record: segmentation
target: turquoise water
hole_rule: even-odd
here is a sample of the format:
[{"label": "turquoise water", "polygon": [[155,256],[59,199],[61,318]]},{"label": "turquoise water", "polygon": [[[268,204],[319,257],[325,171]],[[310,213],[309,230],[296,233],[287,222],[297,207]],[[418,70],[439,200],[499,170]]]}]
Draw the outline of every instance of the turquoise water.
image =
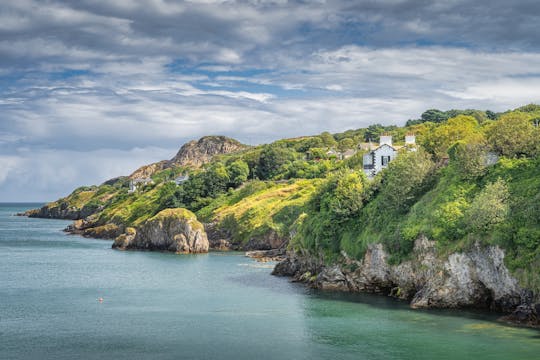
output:
[{"label": "turquoise water", "polygon": [[110,241],[86,239],[61,233],[68,221],[33,219],[10,216],[14,213],[36,206],[2,204],[0,208],[0,359],[322,359],[540,359],[540,331],[506,326],[496,322],[493,315],[483,313],[411,310],[403,303],[380,296],[335,294],[311,291],[286,279],[270,276],[271,264],[259,264],[238,253],[215,253],[186,256],[162,253],[113,251]]}]

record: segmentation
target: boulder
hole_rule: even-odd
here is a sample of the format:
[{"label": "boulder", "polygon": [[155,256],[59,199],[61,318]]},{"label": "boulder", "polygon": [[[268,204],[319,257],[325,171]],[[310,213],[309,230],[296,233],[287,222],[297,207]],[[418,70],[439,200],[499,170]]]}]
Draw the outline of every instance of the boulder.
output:
[{"label": "boulder", "polygon": [[175,209],[165,209],[146,221],[137,229],[130,228],[123,234],[116,238],[112,248],[123,249],[135,249],[148,250],[169,251],[177,253],[207,253],[209,248],[209,243],[205,232],[203,226],[192,212],[182,208]]}]

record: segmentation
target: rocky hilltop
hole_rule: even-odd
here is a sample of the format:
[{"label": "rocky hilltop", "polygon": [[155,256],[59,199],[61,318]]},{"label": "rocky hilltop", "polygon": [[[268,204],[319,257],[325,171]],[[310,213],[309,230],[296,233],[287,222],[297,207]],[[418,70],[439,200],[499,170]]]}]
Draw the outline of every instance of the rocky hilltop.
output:
[{"label": "rocky hilltop", "polygon": [[197,140],[193,140],[183,145],[175,156],[169,160],[165,160],[155,163],[143,166],[138,169],[129,176],[132,179],[148,178],[157,172],[163,170],[176,166],[186,166],[194,168],[198,168],[204,164],[209,162],[217,155],[233,153],[247,148],[247,146],[242,144],[236,140],[223,136],[206,136]]},{"label": "rocky hilltop", "polygon": [[[112,186],[124,184],[126,187],[129,180],[149,178],[159,172],[169,169],[183,167],[194,169],[198,168],[212,160],[215,156],[233,153],[248,148],[248,146],[242,144],[237,140],[223,136],[206,136],[196,140],[191,141],[183,145],[175,156],[171,159],[158,162],[142,166],[127,177],[123,176],[118,177],[105,181],[102,185]],[[78,199],[78,195],[77,190],[69,196],[47,204],[39,209],[32,209],[20,215],[41,218],[66,219],[73,220],[84,219],[102,210],[103,206],[92,204],[88,204]]]},{"label": "rocky hilltop", "polygon": [[138,229],[132,228],[128,228],[125,233],[117,237],[112,247],[124,250],[131,249],[148,250],[169,251],[177,253],[203,253],[208,252],[209,244],[203,225],[199,222],[194,214],[186,209],[177,208],[175,209],[167,209],[162,211],[142,224]]},{"label": "rocky hilltop", "polygon": [[198,167],[210,161],[216,155],[233,153],[247,148],[247,146],[242,144],[236,140],[223,136],[205,136],[197,141],[193,140],[183,145],[176,155],[168,162],[172,165]]}]

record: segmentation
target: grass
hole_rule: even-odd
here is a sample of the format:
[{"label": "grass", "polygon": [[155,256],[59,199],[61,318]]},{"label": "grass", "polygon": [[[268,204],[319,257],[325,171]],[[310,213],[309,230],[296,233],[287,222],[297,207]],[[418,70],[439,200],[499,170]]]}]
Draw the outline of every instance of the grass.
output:
[{"label": "grass", "polygon": [[[304,210],[305,205],[321,181],[317,180],[299,180],[284,184],[268,183],[256,183],[245,189],[241,189],[218,200],[219,207],[212,206],[212,220],[218,222],[220,227],[231,232],[235,241],[240,242],[245,242],[254,237],[262,235],[274,230],[279,236],[287,236],[291,226]],[[207,215],[208,209],[203,209]]]}]

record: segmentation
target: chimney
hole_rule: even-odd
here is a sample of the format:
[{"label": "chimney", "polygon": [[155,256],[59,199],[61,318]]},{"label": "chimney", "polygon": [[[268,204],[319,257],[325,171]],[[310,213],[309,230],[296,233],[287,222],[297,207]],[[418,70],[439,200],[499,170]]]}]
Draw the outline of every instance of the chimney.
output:
[{"label": "chimney", "polygon": [[415,135],[413,134],[407,134],[405,137],[405,144],[408,145],[415,145]]},{"label": "chimney", "polygon": [[380,136],[380,141],[379,146],[381,146],[385,144],[391,146],[392,146],[392,136],[390,135],[384,134]]}]

